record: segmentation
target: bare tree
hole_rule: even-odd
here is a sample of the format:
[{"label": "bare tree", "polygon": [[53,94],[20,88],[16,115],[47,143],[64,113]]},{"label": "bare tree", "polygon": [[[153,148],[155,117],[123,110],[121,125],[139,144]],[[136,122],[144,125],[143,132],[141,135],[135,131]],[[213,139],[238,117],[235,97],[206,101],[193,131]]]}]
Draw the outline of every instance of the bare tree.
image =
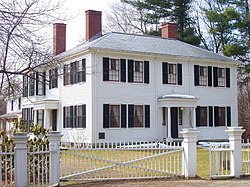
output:
[{"label": "bare tree", "polygon": [[125,33],[136,34],[144,34],[148,33],[148,32],[152,26],[145,22],[145,11],[144,9],[137,9],[130,5],[122,1],[120,2],[116,2],[112,4],[109,5],[110,10],[109,12],[105,12],[106,16],[106,25],[104,29],[106,31],[113,31]]},{"label": "bare tree", "polygon": [[1,0],[0,3],[0,71],[0,92],[2,93],[7,87],[8,93],[14,93],[16,90],[16,84],[12,83],[17,82],[21,75],[34,70],[38,66],[47,62],[51,62],[52,58],[51,51],[49,36],[45,30],[54,23],[65,19],[62,15],[62,8],[63,2],[59,1],[29,0]]}]

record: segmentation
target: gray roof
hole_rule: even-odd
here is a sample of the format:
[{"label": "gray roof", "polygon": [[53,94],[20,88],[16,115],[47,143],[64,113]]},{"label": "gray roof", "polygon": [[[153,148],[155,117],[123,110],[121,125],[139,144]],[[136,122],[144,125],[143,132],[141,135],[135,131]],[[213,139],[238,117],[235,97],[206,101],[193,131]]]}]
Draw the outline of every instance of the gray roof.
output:
[{"label": "gray roof", "polygon": [[189,57],[196,58],[218,60],[225,61],[238,62],[230,58],[192,45],[173,39],[165,39],[160,37],[139,35],[120,33],[115,33],[113,32],[105,34],[98,38],[92,41],[87,42],[76,47],[61,54],[63,56],[70,55],[85,49],[95,49],[115,51],[132,52],[153,54],[166,55],[181,57]]}]

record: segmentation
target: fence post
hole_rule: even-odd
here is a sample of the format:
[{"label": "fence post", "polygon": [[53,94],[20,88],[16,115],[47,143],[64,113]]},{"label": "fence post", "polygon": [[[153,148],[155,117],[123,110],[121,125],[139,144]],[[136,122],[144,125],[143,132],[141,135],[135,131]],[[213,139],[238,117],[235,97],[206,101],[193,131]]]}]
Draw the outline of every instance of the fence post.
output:
[{"label": "fence post", "polygon": [[197,174],[197,161],[196,146],[199,130],[198,132],[196,128],[187,128],[189,129],[184,129],[180,132],[183,136],[184,139],[183,140],[182,145],[184,153],[183,152],[182,161],[182,171],[184,176],[188,178],[191,177],[195,177]]},{"label": "fence post", "polygon": [[15,154],[14,158],[15,172],[15,186],[21,186],[25,187],[28,186],[28,181],[27,174],[28,176],[27,169],[27,142],[28,138],[27,133],[23,132],[18,132],[20,133],[14,133],[13,139],[15,144],[15,148],[14,152]]},{"label": "fence post", "polygon": [[50,164],[49,169],[49,176],[50,184],[53,185],[59,185],[60,179],[60,147],[61,137],[64,136],[59,133],[61,132],[50,131],[48,135],[49,142],[50,140],[49,147],[50,154],[49,161]]},{"label": "fence post", "polygon": [[228,133],[229,137],[230,148],[234,151],[231,151],[231,155],[230,170],[231,175],[239,178],[242,173],[242,153],[241,138],[242,134],[245,130],[242,129],[242,127],[228,127],[228,130],[224,130]]}]

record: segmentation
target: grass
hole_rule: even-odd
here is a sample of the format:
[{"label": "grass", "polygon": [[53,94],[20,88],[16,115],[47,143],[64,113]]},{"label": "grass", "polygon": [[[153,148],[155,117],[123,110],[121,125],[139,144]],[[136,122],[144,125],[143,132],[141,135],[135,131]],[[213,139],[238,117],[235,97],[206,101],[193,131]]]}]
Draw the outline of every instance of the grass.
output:
[{"label": "grass", "polygon": [[210,177],[210,171],[209,154],[209,150],[204,149],[202,148],[198,148],[197,151],[197,173],[198,177],[206,179],[209,179]]}]

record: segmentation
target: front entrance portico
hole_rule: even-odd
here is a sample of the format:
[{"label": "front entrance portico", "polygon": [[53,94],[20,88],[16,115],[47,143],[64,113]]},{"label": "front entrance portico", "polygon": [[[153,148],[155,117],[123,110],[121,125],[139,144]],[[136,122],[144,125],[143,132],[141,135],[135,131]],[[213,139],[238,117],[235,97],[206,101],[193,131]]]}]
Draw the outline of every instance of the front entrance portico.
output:
[{"label": "front entrance portico", "polygon": [[[178,134],[180,130],[179,131],[178,126],[183,124],[184,123],[187,127],[196,128],[196,111],[195,109],[197,105],[198,98],[195,97],[195,96],[179,94],[168,94],[162,96],[158,98],[158,106],[162,108],[162,121],[163,125],[167,125],[167,137],[164,137],[171,141],[174,138],[178,138]],[[184,111],[184,116],[183,114]],[[167,121],[166,119],[167,116]]]}]

